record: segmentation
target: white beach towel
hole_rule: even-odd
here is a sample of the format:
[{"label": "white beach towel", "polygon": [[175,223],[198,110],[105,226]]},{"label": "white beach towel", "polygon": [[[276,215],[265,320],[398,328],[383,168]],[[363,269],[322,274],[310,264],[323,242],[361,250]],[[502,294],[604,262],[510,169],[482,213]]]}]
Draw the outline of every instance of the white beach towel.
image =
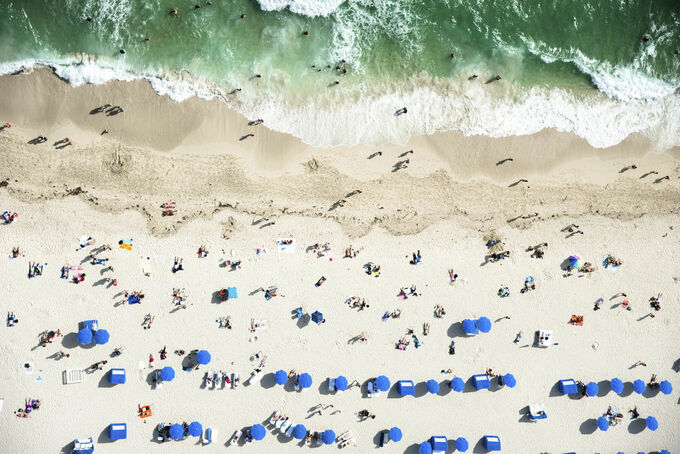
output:
[{"label": "white beach towel", "polygon": [[[277,240],[277,249],[279,253],[294,254],[295,252],[296,240],[292,238],[287,238],[285,239],[281,239]],[[290,244],[283,244],[283,241],[287,241],[290,240],[293,242]]]}]

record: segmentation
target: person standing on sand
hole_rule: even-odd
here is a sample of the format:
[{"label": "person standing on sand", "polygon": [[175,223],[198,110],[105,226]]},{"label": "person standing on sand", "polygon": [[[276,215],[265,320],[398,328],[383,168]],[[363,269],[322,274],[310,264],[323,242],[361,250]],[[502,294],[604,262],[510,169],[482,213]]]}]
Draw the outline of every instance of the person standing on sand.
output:
[{"label": "person standing on sand", "polygon": [[516,336],[515,340],[513,342],[518,344],[522,337],[522,331],[519,331]]}]

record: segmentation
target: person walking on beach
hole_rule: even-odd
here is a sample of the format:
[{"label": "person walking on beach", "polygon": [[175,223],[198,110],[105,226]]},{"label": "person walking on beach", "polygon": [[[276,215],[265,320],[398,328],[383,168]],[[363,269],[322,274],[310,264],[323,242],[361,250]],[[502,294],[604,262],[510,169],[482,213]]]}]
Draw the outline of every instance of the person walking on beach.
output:
[{"label": "person walking on beach", "polygon": [[519,331],[516,336],[515,340],[513,342],[518,344],[522,337],[522,331]]}]

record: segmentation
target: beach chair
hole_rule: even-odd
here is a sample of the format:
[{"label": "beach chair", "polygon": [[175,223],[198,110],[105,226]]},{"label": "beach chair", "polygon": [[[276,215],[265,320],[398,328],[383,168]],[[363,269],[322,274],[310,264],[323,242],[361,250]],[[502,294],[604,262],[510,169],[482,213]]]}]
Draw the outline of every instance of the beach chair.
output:
[{"label": "beach chair", "polygon": [[280,419],[281,415],[282,414],[278,411],[275,411],[269,421],[270,424],[273,425]]},{"label": "beach chair", "polygon": [[545,412],[545,408],[543,404],[530,404],[529,407],[529,414],[531,422],[536,422],[542,419],[547,419],[547,415]]},{"label": "beach chair", "polygon": [[237,389],[240,385],[240,377],[239,373],[233,373],[232,376],[232,387],[233,389]]},{"label": "beach chair", "polygon": [[338,437],[336,438],[336,442],[341,443],[350,439],[353,438],[353,434],[352,431],[346,431]]},{"label": "beach chair", "polygon": [[74,454],[92,454],[94,451],[94,445],[93,438],[91,437],[88,439],[76,439],[74,442],[74,446],[72,452]]},{"label": "beach chair", "polygon": [[259,382],[262,376],[262,373],[260,369],[255,369],[251,374],[247,381],[247,382],[249,386],[255,384]]},{"label": "beach chair", "polygon": [[382,447],[386,446],[389,442],[389,431],[382,431],[380,435],[379,446]]},{"label": "beach chair", "polygon": [[328,382],[328,389],[330,392],[334,392],[335,390],[335,378],[331,377],[329,377]]},{"label": "beach chair", "polygon": [[378,393],[377,387],[376,389],[373,379],[367,383],[367,397],[373,397],[373,395]]},{"label": "beach chair", "polygon": [[236,445],[243,433],[241,430],[237,430],[230,439],[228,443],[228,446]]},{"label": "beach chair", "polygon": [[206,373],[204,378],[205,382],[205,386],[207,389],[211,389],[213,384],[213,372],[212,370],[208,370]]},{"label": "beach chair", "polygon": [[203,445],[208,445],[212,443],[215,438],[216,440],[217,434],[217,429],[207,428],[204,433],[203,438]]},{"label": "beach chair", "polygon": [[[293,425],[291,421],[287,421],[287,426],[285,423],[283,424],[281,432],[285,434],[288,438],[292,437],[295,425]],[[286,429],[283,429],[284,425]]]},{"label": "beach chair", "polygon": [[540,330],[538,333],[538,342],[537,346],[543,348],[547,348],[551,346],[552,344],[552,331],[550,330]]},{"label": "beach chair", "polygon": [[71,369],[63,371],[63,383],[66,384],[83,383],[85,380],[85,374],[84,369]]},{"label": "beach chair", "polygon": [[352,437],[347,440],[342,442],[339,446],[340,448],[344,448],[356,444],[356,438]]}]

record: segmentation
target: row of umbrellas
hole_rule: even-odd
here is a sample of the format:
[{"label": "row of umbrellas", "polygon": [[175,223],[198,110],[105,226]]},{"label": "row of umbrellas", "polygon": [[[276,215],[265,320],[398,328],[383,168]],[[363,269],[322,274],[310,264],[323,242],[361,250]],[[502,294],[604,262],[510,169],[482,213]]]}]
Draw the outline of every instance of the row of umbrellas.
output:
[{"label": "row of umbrellas", "polygon": [[[432,436],[430,439],[419,444],[418,448],[419,454],[430,454],[434,452],[448,452],[448,439],[443,436]],[[458,437],[454,442],[456,452],[466,452],[469,448],[469,444],[465,437]],[[497,449],[493,446],[488,446],[492,449],[488,449],[485,444],[485,449],[489,450],[500,450],[500,441]]]},{"label": "row of umbrellas", "polygon": [[[578,387],[573,379],[560,380],[560,391],[564,394],[578,393]],[[624,386],[623,382],[618,378],[614,378],[610,380],[610,388],[614,393],[619,394],[623,393]],[[599,391],[599,386],[597,383],[590,381],[585,387],[585,392],[587,396],[592,397],[597,395]],[[648,385],[641,379],[638,379],[633,382],[633,391],[639,394],[644,393]],[[659,383],[659,389],[662,394],[667,395],[671,394],[673,389],[671,382],[664,380]]]},{"label": "row of umbrellas", "polygon": [[82,345],[90,345],[94,340],[95,344],[101,345],[106,344],[109,340],[110,336],[107,330],[103,329],[99,329],[93,332],[93,330],[89,328],[84,328],[78,331],[77,338],[78,342]]},{"label": "row of umbrellas", "polygon": [[468,319],[463,320],[461,325],[464,332],[469,335],[475,335],[479,333],[477,332],[488,333],[491,329],[492,324],[489,318],[483,316],[476,320]]},{"label": "row of umbrellas", "polygon": [[[176,423],[170,426],[169,431],[170,439],[177,440],[181,439],[184,435],[184,426],[180,424]],[[190,423],[188,427],[188,432],[190,436],[197,437],[201,435],[203,431],[202,425],[199,422],[195,421]]]},{"label": "row of umbrellas", "polygon": [[[253,439],[258,441],[263,439],[266,434],[266,428],[261,424],[254,424],[250,430],[250,434]],[[298,424],[293,428],[293,432],[292,434],[294,438],[300,440],[304,439],[307,435],[308,429],[302,424]],[[335,442],[336,436],[335,431],[328,429],[321,433],[321,439],[323,443],[329,445]],[[401,435],[400,430],[398,435]]]},{"label": "row of umbrellas", "polygon": [[[650,416],[645,419],[646,428],[652,431],[656,431],[659,426],[657,419],[652,416]],[[600,416],[597,420],[597,424],[598,428],[602,431],[607,431],[610,426],[609,420],[603,416]]]}]

